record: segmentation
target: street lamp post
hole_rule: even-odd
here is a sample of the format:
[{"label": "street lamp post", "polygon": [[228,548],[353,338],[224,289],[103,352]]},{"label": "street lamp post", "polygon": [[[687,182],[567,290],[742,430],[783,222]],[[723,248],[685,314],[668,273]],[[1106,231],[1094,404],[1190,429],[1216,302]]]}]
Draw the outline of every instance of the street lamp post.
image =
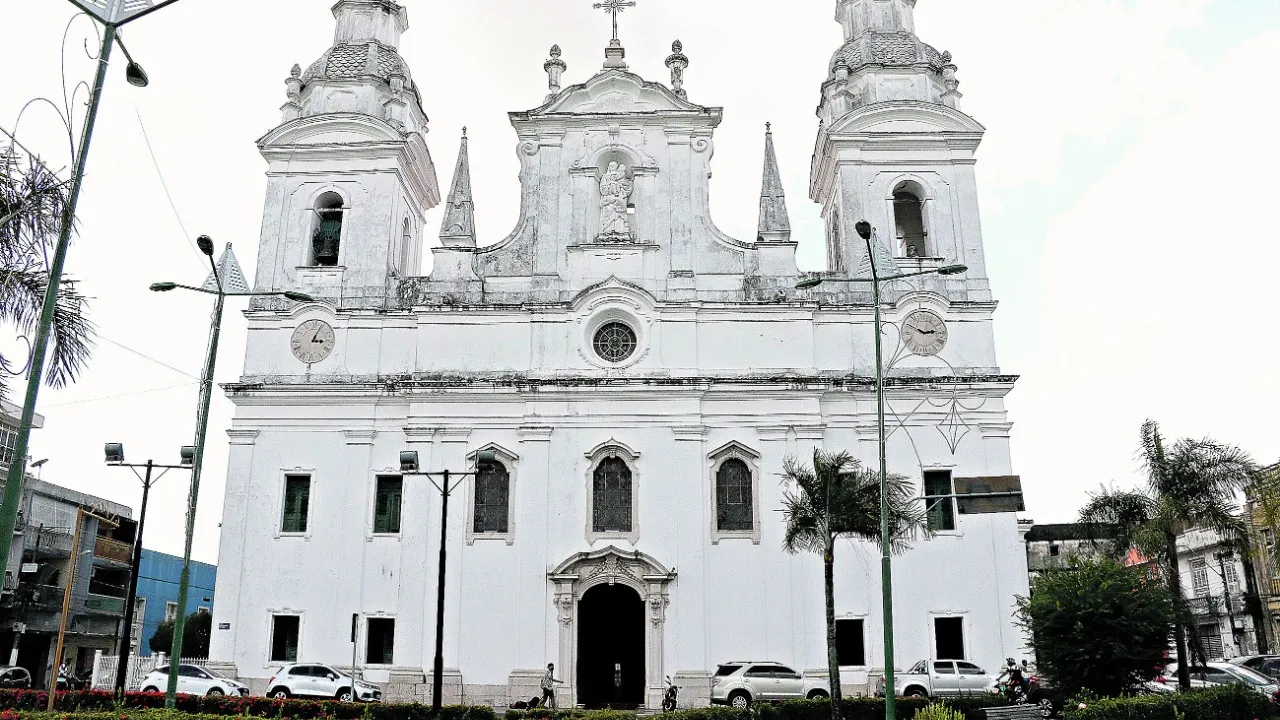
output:
[{"label": "street lamp post", "polygon": [[[463,477],[477,474],[481,468],[495,461],[496,455],[492,450],[481,450],[476,455],[476,471],[453,473],[449,470],[434,472],[421,471],[417,451],[401,451],[400,456],[401,475],[425,475],[442,495],[441,516],[441,528],[438,566],[435,651],[433,666],[433,689],[432,704],[433,712],[438,716],[442,703],[443,647],[444,611],[446,571],[446,557],[448,502],[451,493],[461,481],[450,485],[451,474]],[[432,476],[438,474],[442,477],[438,485]]]},{"label": "street lamp post", "polygon": [[192,470],[187,507],[184,553],[179,585],[178,610],[174,624],[165,707],[171,709],[176,707],[178,668],[181,656],[190,577],[190,564],[199,487],[221,322],[226,297],[281,296],[297,302],[313,302],[311,295],[290,291],[255,292],[251,291],[226,291],[217,263],[213,259],[213,241],[209,236],[203,235],[197,239],[197,246],[208,258],[213,271],[209,281],[202,288],[169,282],[154,283],[149,288],[156,292],[166,292],[178,288],[217,296],[216,300],[204,367],[201,377]]},{"label": "street lamp post", "polygon": [[[137,87],[144,87],[149,83],[146,74],[129,55],[118,35],[119,29],[126,24],[172,4],[178,0],[144,0],[137,2],[110,0],[101,4],[87,0],[70,0],[72,4],[105,25],[97,58],[98,65],[87,103],[87,110],[70,179],[68,199],[62,215],[59,237],[49,268],[49,277],[35,331],[23,407],[19,422],[3,497],[0,501],[0,557],[8,557],[20,503],[22,475],[48,348],[51,330],[91,141],[97,117],[111,52],[115,45],[119,44],[127,57],[126,81]],[[70,129],[72,118],[65,118]]]},{"label": "street lamp post", "polygon": [[876,364],[875,383],[877,407],[880,496],[881,569],[886,701],[885,708],[885,720],[896,720],[896,691],[895,686],[891,544],[887,487],[887,475],[882,323],[880,288],[881,283],[912,277],[936,274],[945,276],[965,273],[968,267],[957,264],[944,266],[937,269],[880,277],[872,244],[873,229],[869,222],[862,220],[854,226],[865,243],[872,278],[831,278],[815,277],[806,279],[796,284],[796,289],[810,289],[827,282],[854,283],[870,283],[872,288],[872,301],[874,308],[875,360]]},{"label": "street lamp post", "polygon": [[[137,586],[140,570],[143,535],[151,486],[172,469],[191,469],[195,452],[195,447],[185,446],[180,449],[180,465],[159,465],[150,459],[141,464],[125,462],[122,443],[107,443],[104,448],[106,463],[111,466],[130,468],[141,480],[143,488],[139,518],[136,531],[125,610],[118,645],[116,678],[114,688],[117,696],[122,696],[126,689],[132,630],[135,609]],[[154,469],[160,469],[161,473],[153,479],[152,474]],[[145,469],[144,475],[138,475],[137,468]]]}]

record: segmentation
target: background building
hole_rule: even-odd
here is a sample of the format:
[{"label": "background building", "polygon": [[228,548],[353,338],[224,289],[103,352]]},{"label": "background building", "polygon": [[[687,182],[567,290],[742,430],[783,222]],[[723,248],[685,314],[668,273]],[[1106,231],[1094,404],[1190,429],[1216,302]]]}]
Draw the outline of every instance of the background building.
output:
[{"label": "background building", "polygon": [[[725,236],[709,215],[712,158],[723,109],[696,104],[682,82],[689,60],[677,42],[666,60],[669,85],[630,71],[617,37],[605,47],[603,66],[576,73],[581,84],[566,84],[559,47],[547,59],[548,88],[529,88],[535,108],[511,113],[522,187],[520,221],[507,236],[481,244],[465,140],[456,163],[430,276],[422,277],[424,214],[442,199],[427,144],[424,92],[397,51],[409,14],[388,0],[339,0],[334,45],[305,70],[297,65],[287,79],[282,124],[258,140],[269,174],[255,288],[302,290],[325,302],[253,301],[242,381],[226,387],[234,403],[211,659],[261,690],[275,667],[292,660],[347,664],[354,651],[363,676],[388,686],[388,697],[427,699],[434,646],[440,497],[426,478],[400,473],[399,452],[416,449],[424,469],[466,471],[450,505],[445,634],[445,702],[504,702],[533,695],[546,662],[556,662],[569,702],[658,705],[665,675],[675,676],[685,701],[707,702],[715,664],[737,658],[771,659],[812,675],[826,672],[821,562],[817,555],[788,555],[782,548],[782,470],[786,457],[811,458],[814,449],[847,450],[874,467],[877,456],[873,311],[867,286],[831,283],[803,292],[771,134],[765,133],[758,233],[744,240]],[[873,263],[886,275],[966,264],[966,275],[922,277],[885,286],[890,471],[912,478],[936,536],[917,544],[895,564],[897,661],[902,668],[928,656],[993,666],[1025,650],[1013,599],[1027,593],[1026,552],[1015,514],[1022,507],[1003,399],[1017,382],[995,360],[992,294],[987,280],[974,166],[984,128],[960,110],[953,59],[914,36],[915,0],[840,0],[832,3],[846,39],[812,83],[821,93],[810,197],[823,207],[830,279],[866,278]],[[878,549],[849,541],[838,552],[836,598],[843,672],[866,691],[884,663]],[[870,253],[855,228],[863,217],[879,230]],[[479,470],[474,459],[487,449],[500,462]],[[354,613],[359,631],[354,649],[348,631]]]},{"label": "background building", "polygon": [[[0,607],[0,653],[30,671],[38,684],[46,681],[53,665],[67,575],[73,551],[80,553],[72,588],[63,656],[83,676],[91,670],[94,650],[114,651],[123,614],[136,527],[129,507],[26,475],[14,545],[20,554],[16,562],[11,557]],[[77,547],[74,540],[78,510],[82,508],[117,522],[115,528],[91,515],[85,514]]]},{"label": "background building", "polygon": [[[149,641],[161,623],[174,618],[178,613],[178,586],[183,563],[182,557],[143,548],[140,566],[135,614],[133,640],[139,656],[149,656],[151,652]],[[190,565],[188,603],[184,615],[199,611],[212,612],[217,566],[193,561]]]}]

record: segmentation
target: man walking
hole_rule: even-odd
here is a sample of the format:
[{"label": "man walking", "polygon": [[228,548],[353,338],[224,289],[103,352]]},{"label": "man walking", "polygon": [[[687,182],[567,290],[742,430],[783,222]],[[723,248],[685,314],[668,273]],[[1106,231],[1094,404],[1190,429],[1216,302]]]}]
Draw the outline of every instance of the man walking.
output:
[{"label": "man walking", "polygon": [[556,704],[554,690],[554,685],[559,681],[554,678],[554,663],[549,663],[541,681],[542,698],[541,703],[542,707],[555,708]]}]

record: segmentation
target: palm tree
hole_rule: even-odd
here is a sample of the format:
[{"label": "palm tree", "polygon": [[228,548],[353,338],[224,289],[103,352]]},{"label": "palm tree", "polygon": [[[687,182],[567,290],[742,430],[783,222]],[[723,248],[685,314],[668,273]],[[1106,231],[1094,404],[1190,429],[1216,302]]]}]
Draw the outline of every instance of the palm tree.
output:
[{"label": "palm tree", "polygon": [[[836,540],[841,535],[867,540],[879,540],[881,536],[881,498],[878,472],[864,467],[847,452],[830,453],[815,449],[812,468],[791,457],[784,460],[784,476],[788,484],[783,496],[783,510],[785,522],[784,547],[789,553],[812,552],[822,554],[824,566],[824,585],[828,664],[833,720],[838,720],[841,694],[837,651],[834,606],[834,556]],[[905,550],[918,532],[926,531],[926,512],[921,506],[911,483],[902,475],[890,475],[887,479],[889,507],[889,534],[896,553]]]},{"label": "palm tree", "polygon": [[[65,181],[38,159],[21,154],[16,146],[0,149],[0,322],[11,323],[22,337],[32,336],[40,316],[50,277],[51,252],[66,218],[69,191]],[[59,388],[72,382],[84,367],[92,348],[92,325],[85,315],[86,300],[73,281],[64,280],[59,287],[50,334],[50,358],[45,381]],[[10,374],[22,374],[25,363],[0,354],[0,367]],[[0,394],[6,389],[0,377]]]},{"label": "palm tree", "polygon": [[[1147,420],[1141,427],[1140,453],[1147,486],[1133,491],[1105,490],[1092,496],[1089,503],[1081,510],[1080,519],[1097,541],[1105,541],[1118,556],[1133,547],[1160,563],[1170,592],[1182,616],[1187,615],[1182,598],[1177,537],[1193,527],[1217,532],[1230,544],[1243,544],[1247,527],[1236,502],[1236,494],[1257,478],[1258,469],[1243,450],[1206,439],[1181,439],[1167,446],[1155,421]],[[1184,691],[1190,688],[1186,619],[1175,623],[1179,684]]]}]

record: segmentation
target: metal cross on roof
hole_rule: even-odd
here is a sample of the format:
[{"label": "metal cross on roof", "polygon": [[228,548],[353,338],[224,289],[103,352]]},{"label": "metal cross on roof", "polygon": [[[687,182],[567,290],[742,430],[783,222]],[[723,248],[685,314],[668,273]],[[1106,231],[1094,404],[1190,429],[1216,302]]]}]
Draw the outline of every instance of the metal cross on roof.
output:
[{"label": "metal cross on roof", "polygon": [[618,14],[628,8],[637,6],[635,0],[604,0],[600,2],[593,3],[593,8],[598,9],[603,9],[612,15],[612,41],[618,41],[618,23],[617,18]]}]

